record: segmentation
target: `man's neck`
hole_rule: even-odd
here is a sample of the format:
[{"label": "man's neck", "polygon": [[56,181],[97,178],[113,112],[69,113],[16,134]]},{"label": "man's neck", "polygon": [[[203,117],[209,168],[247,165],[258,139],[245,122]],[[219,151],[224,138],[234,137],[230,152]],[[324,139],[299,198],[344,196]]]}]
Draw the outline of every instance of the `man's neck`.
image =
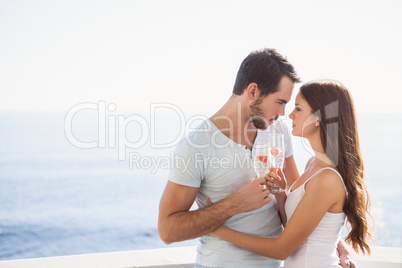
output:
[{"label": "man's neck", "polygon": [[249,119],[247,113],[248,109],[241,100],[241,96],[232,95],[230,99],[224,104],[220,110],[210,117],[210,119],[222,133],[230,139],[239,144],[246,145],[250,150],[257,134],[257,130],[253,124],[249,122]]}]

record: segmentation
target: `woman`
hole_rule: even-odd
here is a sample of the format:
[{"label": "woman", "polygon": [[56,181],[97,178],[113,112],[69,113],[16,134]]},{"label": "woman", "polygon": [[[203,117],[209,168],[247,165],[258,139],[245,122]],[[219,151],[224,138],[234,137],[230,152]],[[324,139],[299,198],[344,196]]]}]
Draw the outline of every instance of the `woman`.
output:
[{"label": "woman", "polygon": [[[359,142],[353,101],[347,89],[339,81],[313,81],[302,86],[296,98],[295,110],[289,116],[293,122],[292,135],[306,138],[310,143],[316,155],[308,161],[305,171],[283,196],[277,196],[277,200],[282,219],[287,223],[285,228],[281,235],[275,239],[252,236],[223,227],[216,230],[213,235],[258,254],[277,259],[286,259],[285,268],[322,267],[339,267],[339,259],[336,254],[336,246],[340,232],[346,217],[351,230],[345,240],[352,245],[353,249],[357,252],[361,249],[363,253],[371,251],[366,239],[370,236],[367,218],[369,198],[364,179],[363,164],[359,146]],[[268,188],[272,187],[275,178],[282,188],[286,187],[286,181],[281,172],[277,175],[271,172],[265,177]]]}]

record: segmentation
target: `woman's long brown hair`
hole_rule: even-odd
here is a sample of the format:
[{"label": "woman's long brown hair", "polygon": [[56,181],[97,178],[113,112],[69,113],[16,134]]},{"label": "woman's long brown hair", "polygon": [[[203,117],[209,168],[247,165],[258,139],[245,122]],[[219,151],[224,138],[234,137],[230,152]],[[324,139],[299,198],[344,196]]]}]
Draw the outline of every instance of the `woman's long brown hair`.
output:
[{"label": "woman's long brown hair", "polygon": [[349,92],[340,82],[332,80],[321,80],[307,83],[301,86],[300,90],[301,94],[309,104],[313,111],[320,119],[320,129],[321,141],[327,155],[338,169],[344,181],[348,194],[343,210],[350,225],[349,234],[344,240],[352,245],[353,249],[357,252],[361,249],[363,253],[367,252],[370,253],[370,248],[367,240],[371,235],[370,225],[368,221],[369,196],[364,177],[364,166],[361,154],[357,126],[354,104],[351,96]]}]

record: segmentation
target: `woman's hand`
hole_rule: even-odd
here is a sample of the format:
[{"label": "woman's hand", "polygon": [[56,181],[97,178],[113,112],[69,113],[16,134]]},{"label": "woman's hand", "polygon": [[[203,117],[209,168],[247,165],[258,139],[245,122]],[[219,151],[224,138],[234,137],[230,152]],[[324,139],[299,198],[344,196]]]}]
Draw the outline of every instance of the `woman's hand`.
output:
[{"label": "woman's hand", "polygon": [[287,183],[286,179],[282,171],[282,169],[278,168],[271,168],[269,173],[265,175],[266,185],[267,188],[270,192],[273,188],[275,183],[282,189],[285,189],[286,191]]},{"label": "woman's hand", "polygon": [[221,226],[217,229],[211,233],[211,235],[222,239],[224,238],[225,232],[227,232],[231,230],[227,227],[223,225]]}]

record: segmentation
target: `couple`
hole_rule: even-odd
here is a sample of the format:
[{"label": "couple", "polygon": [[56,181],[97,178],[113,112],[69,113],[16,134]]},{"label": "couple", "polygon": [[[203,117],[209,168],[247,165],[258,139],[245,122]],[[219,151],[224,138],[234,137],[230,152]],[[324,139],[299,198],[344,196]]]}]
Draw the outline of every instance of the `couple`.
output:
[{"label": "couple", "polygon": [[[291,139],[287,126],[281,121],[276,121],[279,115],[284,115],[285,106],[290,100],[294,86],[299,79],[292,65],[281,55],[273,49],[263,49],[249,54],[242,63],[238,72],[232,95],[220,110],[181,141],[176,147],[175,155],[188,165],[180,165],[180,161],[171,169],[168,182],[160,202],[158,225],[160,237],[166,244],[201,237],[197,252],[196,267],[279,267],[285,258],[285,268],[338,267],[356,267],[348,258],[348,253],[338,236],[346,218],[350,226],[349,235],[345,238],[355,250],[370,251],[367,241],[369,234],[367,222],[368,195],[364,180],[363,164],[360,152],[354,108],[350,94],[344,86],[336,81],[317,81],[304,84],[297,95],[295,109],[290,116],[293,122],[292,134],[308,139],[316,154],[307,164],[304,172],[300,177],[294,161]],[[271,172],[263,178],[255,178],[250,157],[254,142],[269,125],[270,131],[281,132],[285,137],[285,168],[277,174]],[[288,190],[273,197],[270,193],[274,180]],[[189,211],[195,199],[199,210]]]}]

